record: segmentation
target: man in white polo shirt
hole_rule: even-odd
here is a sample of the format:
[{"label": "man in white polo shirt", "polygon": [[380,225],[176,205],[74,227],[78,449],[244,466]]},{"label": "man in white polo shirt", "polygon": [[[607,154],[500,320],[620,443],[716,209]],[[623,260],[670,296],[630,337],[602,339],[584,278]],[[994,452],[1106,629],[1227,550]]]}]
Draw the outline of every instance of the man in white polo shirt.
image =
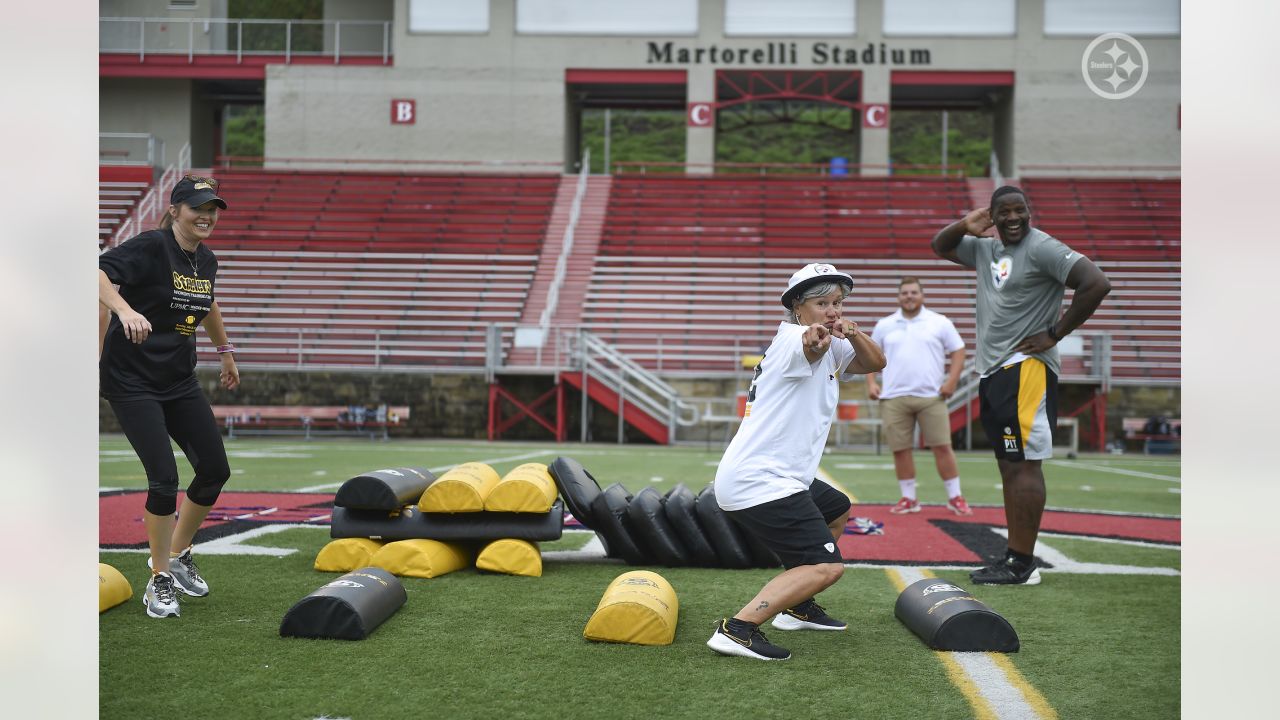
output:
[{"label": "man in white polo shirt", "polygon": [[[959,515],[972,515],[972,511],[961,494],[958,466],[951,445],[951,436],[946,401],[955,391],[964,362],[965,345],[949,318],[924,307],[923,287],[917,277],[908,276],[901,280],[898,293],[899,310],[881,319],[874,328],[872,338],[884,351],[887,361],[883,374],[883,388],[878,384],[874,372],[866,375],[869,399],[881,401],[881,417],[886,441],[893,454],[895,470],[903,497],[890,511],[896,514],[919,512],[914,459],[912,454],[914,429],[918,422],[925,442],[933,451],[936,467],[948,495],[947,508]],[[949,358],[949,365],[944,372],[944,364]]]}]

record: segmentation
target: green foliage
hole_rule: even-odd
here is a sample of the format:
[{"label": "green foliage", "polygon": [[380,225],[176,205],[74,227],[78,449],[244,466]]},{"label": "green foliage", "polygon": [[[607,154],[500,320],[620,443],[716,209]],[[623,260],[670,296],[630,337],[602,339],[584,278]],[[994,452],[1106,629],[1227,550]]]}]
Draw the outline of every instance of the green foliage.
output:
[{"label": "green foliage", "polygon": [[[918,111],[896,110],[891,115],[890,130],[891,159],[896,164],[942,165],[941,111]],[[948,116],[948,139],[947,164],[950,169],[963,168],[964,174],[971,177],[987,175],[993,135],[993,117],[988,113],[973,111],[949,111]]]},{"label": "green foliage", "polygon": [[[720,110],[717,116],[715,162],[730,164],[799,164],[820,166],[793,172],[823,172],[833,157],[843,157],[855,165],[859,158],[857,118],[854,110],[832,105],[797,102],[756,102]],[[611,110],[610,162],[656,162],[670,165],[646,168],[647,172],[684,172],[686,123],[683,110]],[[941,111],[894,111],[890,128],[891,161],[896,165],[941,165]],[[991,114],[977,111],[951,111],[949,115],[947,163],[952,172],[962,169],[967,176],[986,176],[992,144],[993,122]],[[581,144],[592,149],[592,172],[604,172],[604,109],[582,111]],[[897,168],[898,173],[938,174],[938,169]],[[716,172],[758,172],[751,168],[721,167]]]},{"label": "green foliage", "polygon": [[224,154],[239,157],[260,157],[264,155],[264,136],[265,128],[263,107],[259,105],[248,106],[233,105],[228,107],[228,116],[224,127],[225,135]]},{"label": "green foliage", "polygon": [[324,0],[228,0],[227,17],[233,19],[323,19]]},{"label": "green foliage", "polygon": [[[324,0],[229,0],[227,15],[229,19],[323,20]],[[286,28],[284,23],[244,24],[242,30],[242,51],[249,52],[284,53],[286,44]],[[288,43],[292,52],[318,52],[323,50],[324,28],[320,24],[293,25],[288,32]],[[238,41],[233,27],[227,38],[229,51],[234,51]]]},{"label": "green foliage", "polygon": [[717,121],[716,158],[717,163],[739,163],[748,164],[771,163],[821,165],[825,167],[796,170],[802,173],[822,173],[832,157],[843,157],[853,164],[857,162],[856,136],[853,129],[853,111],[843,107],[808,103],[758,102],[721,110]]},{"label": "green foliage", "polygon": [[[671,163],[672,165],[649,169],[658,172],[682,172],[685,158],[685,117],[682,110],[635,110],[613,109],[609,112],[610,163],[629,162],[642,162]],[[591,173],[606,173],[604,165],[605,110],[589,109],[582,112],[582,146],[591,151]]]}]

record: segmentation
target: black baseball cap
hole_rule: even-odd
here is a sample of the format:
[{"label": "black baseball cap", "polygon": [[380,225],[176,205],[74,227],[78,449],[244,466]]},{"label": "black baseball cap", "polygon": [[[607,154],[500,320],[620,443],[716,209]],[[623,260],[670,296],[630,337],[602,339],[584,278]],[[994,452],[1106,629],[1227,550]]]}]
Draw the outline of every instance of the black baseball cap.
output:
[{"label": "black baseball cap", "polygon": [[170,200],[171,205],[185,204],[193,208],[204,204],[213,200],[221,209],[227,209],[227,203],[215,193],[218,185],[216,179],[187,175],[177,182],[171,193]]}]

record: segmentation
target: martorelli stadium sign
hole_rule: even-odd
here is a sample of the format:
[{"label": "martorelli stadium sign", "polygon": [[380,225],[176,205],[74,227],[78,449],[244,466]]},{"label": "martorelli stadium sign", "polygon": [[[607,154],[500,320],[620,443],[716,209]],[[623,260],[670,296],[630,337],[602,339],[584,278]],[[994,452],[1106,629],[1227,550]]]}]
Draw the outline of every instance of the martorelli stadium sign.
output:
[{"label": "martorelli stadium sign", "polygon": [[[800,48],[797,42],[769,42],[765,47],[743,48],[727,48],[714,45],[707,47],[692,47],[678,46],[671,42],[661,43],[647,42],[647,64],[694,64],[745,65],[750,64],[775,66],[800,64]],[[808,53],[804,57],[806,62],[815,65],[849,66],[858,65],[931,65],[931,51],[923,48],[899,49],[887,48],[885,43],[868,43],[862,47],[848,47],[826,42],[815,42],[807,47]]]}]

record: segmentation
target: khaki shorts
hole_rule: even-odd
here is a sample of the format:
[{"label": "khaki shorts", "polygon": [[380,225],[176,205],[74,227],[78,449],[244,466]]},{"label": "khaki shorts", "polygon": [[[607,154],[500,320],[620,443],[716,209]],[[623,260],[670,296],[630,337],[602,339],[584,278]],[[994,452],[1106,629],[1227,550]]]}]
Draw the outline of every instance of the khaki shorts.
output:
[{"label": "khaki shorts", "polygon": [[951,444],[949,420],[945,401],[939,396],[929,398],[923,397],[900,396],[880,401],[880,413],[884,435],[890,450],[894,452],[911,448],[914,428],[918,421],[926,447]]}]

